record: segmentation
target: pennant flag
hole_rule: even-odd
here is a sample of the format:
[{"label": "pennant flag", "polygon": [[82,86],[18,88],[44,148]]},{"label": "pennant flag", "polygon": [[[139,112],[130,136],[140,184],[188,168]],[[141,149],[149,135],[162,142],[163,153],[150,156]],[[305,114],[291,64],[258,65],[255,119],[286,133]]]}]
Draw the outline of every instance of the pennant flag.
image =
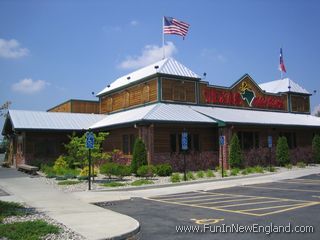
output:
[{"label": "pennant flag", "polygon": [[279,69],[281,72],[285,72],[286,74],[286,69],[284,63],[282,51],[282,48],[280,48],[280,60]]},{"label": "pennant flag", "polygon": [[171,17],[164,17],[163,26],[163,33],[166,34],[170,34],[179,35],[183,37],[183,38],[187,35],[188,31],[190,25],[189,24],[176,19]]}]

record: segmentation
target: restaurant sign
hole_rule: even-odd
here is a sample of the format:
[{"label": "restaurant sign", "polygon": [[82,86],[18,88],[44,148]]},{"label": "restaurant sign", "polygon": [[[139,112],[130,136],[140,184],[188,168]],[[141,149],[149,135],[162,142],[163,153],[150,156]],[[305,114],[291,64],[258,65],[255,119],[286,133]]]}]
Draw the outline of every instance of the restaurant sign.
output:
[{"label": "restaurant sign", "polygon": [[269,109],[284,110],[285,106],[283,98],[281,96],[267,95],[263,93],[258,94],[246,81],[242,81],[240,85],[236,90],[232,89],[228,89],[211,87],[206,87],[204,90],[204,95],[206,103],[211,104],[223,105],[244,107],[248,107],[265,109]]}]

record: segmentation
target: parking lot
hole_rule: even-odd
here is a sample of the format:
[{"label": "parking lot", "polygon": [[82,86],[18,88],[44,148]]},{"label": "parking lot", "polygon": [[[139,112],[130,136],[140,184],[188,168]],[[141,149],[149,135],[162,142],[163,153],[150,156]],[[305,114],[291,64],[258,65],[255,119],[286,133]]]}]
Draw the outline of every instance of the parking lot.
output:
[{"label": "parking lot", "polygon": [[[308,239],[319,239],[320,235],[319,231],[320,215],[320,175],[316,174],[296,179],[286,180],[264,184],[250,185],[216,190],[204,191],[198,191],[145,198],[134,198],[130,200],[116,202],[109,206],[102,205],[112,210],[132,216],[141,223],[141,239],[233,239],[236,237],[239,239],[255,239],[258,237],[264,239],[299,239],[303,238]],[[268,226],[271,224],[278,226],[287,226],[290,224],[295,227],[297,226],[304,231],[306,226],[311,226],[313,229],[313,233],[273,233],[269,234],[263,233],[213,233],[210,228],[208,231],[208,225],[213,226],[232,225],[251,226],[255,224],[262,226]],[[182,232],[185,226],[199,226],[201,230],[194,232],[188,228],[188,232]],[[207,229],[204,231],[205,224]]]}]

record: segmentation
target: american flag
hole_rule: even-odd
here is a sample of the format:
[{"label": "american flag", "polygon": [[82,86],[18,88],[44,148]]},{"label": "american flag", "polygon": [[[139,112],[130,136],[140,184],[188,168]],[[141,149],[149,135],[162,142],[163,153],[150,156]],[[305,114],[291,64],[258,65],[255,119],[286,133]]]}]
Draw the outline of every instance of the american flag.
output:
[{"label": "american flag", "polygon": [[171,17],[164,17],[163,26],[163,33],[166,34],[172,34],[179,35],[184,37],[187,35],[188,31],[190,25],[189,24]]},{"label": "american flag", "polygon": [[286,74],[286,69],[284,63],[282,51],[282,48],[280,48],[280,60],[279,69],[281,72],[285,72]]}]

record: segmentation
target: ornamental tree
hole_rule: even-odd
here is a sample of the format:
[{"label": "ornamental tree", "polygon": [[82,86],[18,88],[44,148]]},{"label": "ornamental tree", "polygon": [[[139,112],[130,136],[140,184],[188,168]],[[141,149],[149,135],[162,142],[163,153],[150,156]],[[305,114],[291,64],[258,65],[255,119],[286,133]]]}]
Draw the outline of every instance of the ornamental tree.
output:
[{"label": "ornamental tree", "polygon": [[139,138],[138,137],[135,141],[133,150],[133,154],[131,164],[131,170],[133,173],[137,173],[137,171],[141,166],[149,164],[147,162],[147,154],[146,147],[143,141]]},{"label": "ornamental tree", "polygon": [[[74,133],[70,136],[68,136],[70,140],[69,143],[68,143],[64,145],[67,151],[67,153],[66,160],[70,168],[73,168],[77,166],[82,168],[88,164],[88,150],[86,147],[86,134],[85,132],[82,136],[78,136]],[[91,155],[93,163],[97,160],[108,157],[102,150],[102,144],[104,140],[105,140],[109,133],[100,132],[98,133],[94,133],[94,138],[95,140],[93,149],[91,149]]]},{"label": "ornamental tree", "polygon": [[312,149],[313,159],[314,159],[316,163],[320,163],[320,137],[317,133],[313,138],[312,143]]},{"label": "ornamental tree", "polygon": [[243,164],[242,161],[242,155],[239,138],[238,138],[237,134],[233,134],[233,135],[231,139],[229,157],[229,163],[231,168],[241,168]]},{"label": "ornamental tree", "polygon": [[287,138],[283,136],[278,138],[276,149],[276,157],[277,161],[281,167],[282,166],[283,166],[290,163],[289,154],[289,147],[287,142]]}]

